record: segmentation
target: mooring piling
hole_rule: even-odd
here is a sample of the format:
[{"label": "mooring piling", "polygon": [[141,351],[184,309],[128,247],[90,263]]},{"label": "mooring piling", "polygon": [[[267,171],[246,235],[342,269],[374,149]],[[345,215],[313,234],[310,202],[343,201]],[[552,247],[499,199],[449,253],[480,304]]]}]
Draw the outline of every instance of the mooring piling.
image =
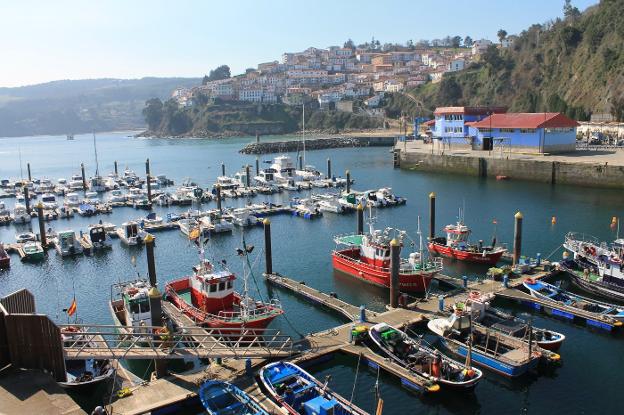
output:
[{"label": "mooring piling", "polygon": [[436,210],[435,212],[436,204],[436,195],[433,191],[429,195],[429,201],[430,221],[429,238],[430,240],[434,238],[435,238],[435,220]]},{"label": "mooring piling", "polygon": [[147,193],[148,200],[151,204],[152,199],[151,184],[151,178],[150,161],[148,157],[146,160],[145,167],[146,171]]},{"label": "mooring piling", "polygon": [[[155,238],[149,234],[144,239],[145,244],[148,269],[148,274],[151,288],[148,293],[149,297],[151,320],[151,325],[157,327],[163,326],[162,316],[162,296],[157,287],[157,278],[156,274],[154,250],[155,242]],[[161,378],[167,375],[167,361],[164,359],[155,359],[155,369],[157,378]],[[165,332],[163,332],[160,338],[164,341],[167,341]],[[163,331],[167,329],[163,327]]]},{"label": "mooring piling", "polygon": [[221,166],[222,176],[225,176],[226,172],[226,169],[224,161],[223,163],[222,161]]},{"label": "mooring piling", "polygon": [[300,155],[299,154],[298,159],[299,170],[303,170],[303,157],[304,156]]},{"label": "mooring piling", "polygon": [[519,210],[514,216],[515,220],[514,231],[513,259],[513,264],[514,266],[518,264],[521,254],[522,233],[522,229],[523,215]]},{"label": "mooring piling", "polygon": [[37,205],[38,221],[39,226],[40,240],[41,244],[44,249],[47,247],[47,240],[45,228],[44,214],[43,209],[43,205],[40,201]]},{"label": "mooring piling", "polygon": [[332,172],[331,159],[329,158],[327,158],[327,179],[331,179],[332,177]]},{"label": "mooring piling", "polygon": [[222,204],[221,185],[219,184],[218,183],[215,187],[216,195],[217,209],[218,209],[221,214],[222,212]]},{"label": "mooring piling", "polygon": [[27,163],[27,167],[28,181],[31,182],[32,182],[31,168],[30,163]]},{"label": "mooring piling", "polygon": [[351,187],[351,175],[349,170],[347,170],[346,173],[346,192],[347,194],[350,193]]},{"label": "mooring piling", "polygon": [[259,175],[260,170],[259,167],[259,158],[257,155],[255,162],[255,169],[256,175]]},{"label": "mooring piling", "polygon": [[271,236],[271,226],[270,221],[267,217],[263,220],[264,230],[265,254],[266,275],[272,274],[272,259]]},{"label": "mooring piling", "polygon": [[28,214],[30,215],[31,212],[30,201],[29,189],[27,185],[26,184],[23,188],[25,202],[25,206]]},{"label": "mooring piling", "polygon": [[357,212],[357,232],[358,236],[363,234],[363,223],[364,225],[363,213],[364,209],[362,204],[360,203],[359,203],[356,208]]},{"label": "mooring piling", "polygon": [[83,188],[83,191],[87,192],[87,184],[85,172],[84,163],[81,163],[81,172]]},{"label": "mooring piling", "polygon": [[397,308],[398,304],[399,286],[399,278],[400,256],[400,246],[399,242],[394,238],[390,243],[390,249],[391,253],[390,264],[391,271],[390,280],[390,307]]},{"label": "mooring piling", "polygon": [[115,176],[118,176],[118,163],[115,159],[114,164],[114,170]]},{"label": "mooring piling", "polygon": [[245,181],[245,187],[248,188],[250,187],[250,165],[247,164],[245,167],[245,176],[246,174]]}]

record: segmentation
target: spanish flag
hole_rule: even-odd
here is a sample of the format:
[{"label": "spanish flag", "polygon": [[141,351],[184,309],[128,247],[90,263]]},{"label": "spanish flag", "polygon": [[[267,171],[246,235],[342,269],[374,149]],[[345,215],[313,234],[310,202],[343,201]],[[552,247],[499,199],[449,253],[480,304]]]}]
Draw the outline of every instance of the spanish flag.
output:
[{"label": "spanish flag", "polygon": [[70,306],[67,310],[68,317],[69,316],[71,316],[76,313],[77,307],[77,305],[75,297],[74,297],[72,302]]}]

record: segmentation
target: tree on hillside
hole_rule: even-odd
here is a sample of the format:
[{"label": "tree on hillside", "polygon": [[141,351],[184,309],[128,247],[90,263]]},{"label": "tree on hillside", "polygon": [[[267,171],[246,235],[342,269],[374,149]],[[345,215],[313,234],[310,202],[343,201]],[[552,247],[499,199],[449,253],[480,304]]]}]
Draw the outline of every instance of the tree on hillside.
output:
[{"label": "tree on hillside", "polygon": [[415,49],[414,48],[414,44],[413,39],[412,41],[411,39],[406,42],[406,47],[407,47],[411,50]]},{"label": "tree on hillside", "polygon": [[578,8],[573,6],[571,2],[571,0],[564,0],[564,4],[563,8],[564,16],[566,19],[571,18],[569,19],[574,19],[580,16],[581,14]]},{"label": "tree on hillside", "polygon": [[469,36],[465,36],[463,43],[464,47],[472,47],[473,43],[473,39]]},{"label": "tree on hillside", "polygon": [[204,76],[202,83],[204,86],[208,82],[230,78],[231,74],[230,69],[228,65],[222,65],[212,70],[211,70],[208,76]]},{"label": "tree on hillside", "polygon": [[344,44],[343,47],[346,48],[354,50],[356,49],[356,46],[352,39],[348,39]]},{"label": "tree on hillside", "polygon": [[153,98],[147,101],[146,100],[146,105],[142,111],[145,120],[148,126],[149,130],[155,131],[159,127],[163,117],[163,105],[162,101],[158,98]]},{"label": "tree on hillside", "polygon": [[430,43],[429,40],[423,39],[416,41],[416,48],[422,49],[430,47]]},{"label": "tree on hillside", "polygon": [[459,48],[461,44],[462,40],[462,37],[457,35],[451,38],[451,47],[455,48]]},{"label": "tree on hillside", "polygon": [[624,121],[624,96],[623,96],[619,98],[612,98],[611,103],[611,113],[612,115],[616,120],[621,122]]},{"label": "tree on hillside", "polygon": [[498,39],[499,37],[499,41],[502,45],[502,41],[506,38],[508,33],[503,29],[499,29],[497,33]]},{"label": "tree on hillside", "polygon": [[440,106],[450,106],[457,105],[462,97],[463,93],[461,87],[457,82],[454,77],[448,77],[444,76],[441,81],[437,95],[437,101]]}]

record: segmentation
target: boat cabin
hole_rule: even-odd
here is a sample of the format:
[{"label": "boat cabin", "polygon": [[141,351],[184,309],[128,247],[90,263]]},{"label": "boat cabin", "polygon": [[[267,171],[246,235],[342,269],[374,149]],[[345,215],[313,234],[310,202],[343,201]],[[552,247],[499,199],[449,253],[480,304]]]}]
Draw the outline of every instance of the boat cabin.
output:
[{"label": "boat cabin", "polygon": [[151,314],[149,298],[149,284],[143,280],[130,283],[124,283],[116,288],[121,289],[121,298],[112,301],[113,310],[116,316],[122,325],[127,326],[139,327],[143,325],[151,326]]},{"label": "boat cabin", "polygon": [[89,237],[92,243],[96,244],[97,243],[101,243],[101,244],[105,243],[107,238],[107,234],[105,228],[102,226],[94,226],[89,229]]},{"label": "boat cabin", "polygon": [[190,281],[190,286],[192,301],[193,305],[203,311],[209,313],[217,313],[222,310],[227,310],[232,308],[234,301],[234,290],[233,283],[236,277],[227,270],[215,271],[212,265],[209,261],[205,260],[199,265],[194,267],[194,274]]},{"label": "boat cabin", "polygon": [[468,238],[471,232],[467,226],[460,222],[456,223],[458,224],[453,225],[449,225],[444,228],[446,232],[446,245],[456,247],[466,247],[468,243]]},{"label": "boat cabin", "polygon": [[66,231],[58,232],[58,242],[60,246],[61,251],[66,252],[71,252],[76,250],[76,239],[75,232],[71,230]]},{"label": "boat cabin", "polygon": [[134,238],[138,236],[139,235],[139,231],[138,224],[135,222],[128,222],[124,224],[123,223],[124,228],[124,232],[127,239]]}]

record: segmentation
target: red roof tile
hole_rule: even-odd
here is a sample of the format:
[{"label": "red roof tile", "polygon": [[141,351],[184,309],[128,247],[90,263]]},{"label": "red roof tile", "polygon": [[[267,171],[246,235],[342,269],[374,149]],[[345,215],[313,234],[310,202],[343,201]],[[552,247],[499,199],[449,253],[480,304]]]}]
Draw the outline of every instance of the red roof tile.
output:
[{"label": "red roof tile", "polygon": [[473,127],[480,128],[539,128],[575,127],[579,125],[578,121],[573,120],[561,113],[507,113],[503,114],[494,114],[470,125]]}]

